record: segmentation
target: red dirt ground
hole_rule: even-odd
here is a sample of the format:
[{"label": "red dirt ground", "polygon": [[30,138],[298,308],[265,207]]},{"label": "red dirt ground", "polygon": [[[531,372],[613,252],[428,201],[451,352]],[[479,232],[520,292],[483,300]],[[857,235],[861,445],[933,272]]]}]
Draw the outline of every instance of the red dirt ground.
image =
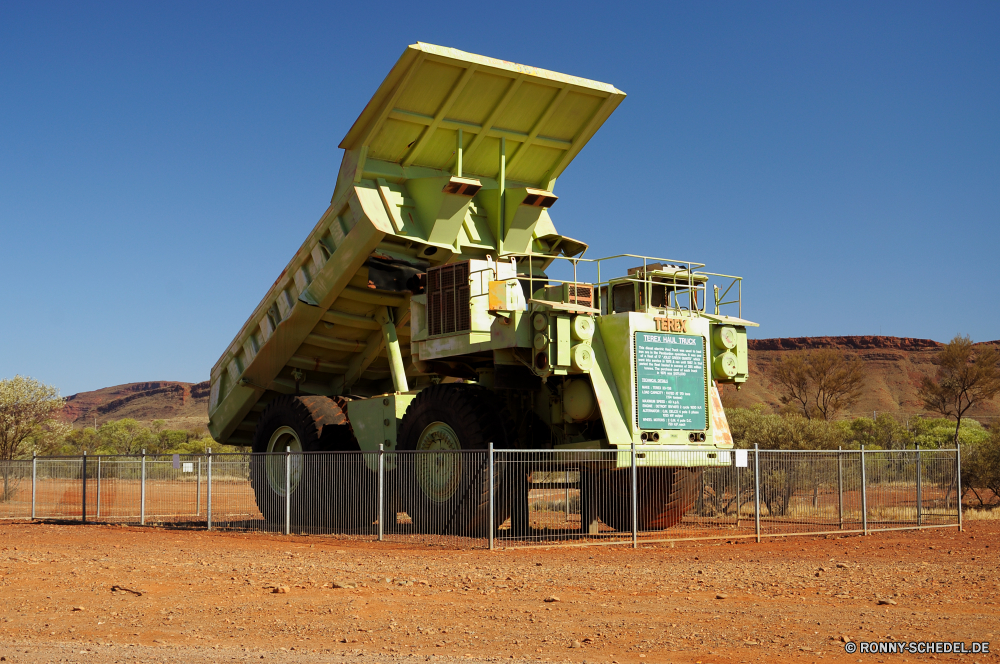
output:
[{"label": "red dirt ground", "polygon": [[356,662],[525,660],[587,662],[773,662],[995,661],[995,655],[846,655],[843,640],[990,641],[999,652],[997,610],[1000,521],[970,521],[962,533],[953,528],[841,537],[803,537],[755,541],[685,542],[632,548],[613,546],[498,551],[433,549],[415,544],[359,542],[322,537],[253,535],[129,527],[18,522],[0,522],[0,662],[216,662],[221,661]]}]

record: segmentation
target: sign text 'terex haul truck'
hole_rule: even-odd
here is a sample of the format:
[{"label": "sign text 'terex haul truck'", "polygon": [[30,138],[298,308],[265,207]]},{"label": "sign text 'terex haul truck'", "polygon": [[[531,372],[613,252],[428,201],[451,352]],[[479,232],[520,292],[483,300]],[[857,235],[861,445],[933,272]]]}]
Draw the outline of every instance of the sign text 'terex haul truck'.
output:
[{"label": "sign text 'terex haul truck'", "polygon": [[[626,95],[611,85],[421,43],[407,48],[339,146],[345,151],[331,205],[214,367],[211,374],[210,431],[218,442],[252,447],[253,452],[412,450],[533,449],[624,451],[588,480],[588,486],[613,493],[636,445],[644,499],[663,507],[645,511],[646,524],[671,525],[693,500],[692,485],[703,466],[728,464],[732,444],[716,385],[747,380],[747,320],[719,314],[725,304],[741,316],[740,278],[703,272],[703,264],[632,255],[595,260],[582,258],[588,245],[558,233],[550,216],[556,180]],[[458,463],[399,466],[407,510],[417,525],[472,482],[470,469]],[[252,480],[262,512],[285,495],[284,471],[267,461],[253,463]],[[357,499],[298,467],[291,490],[293,500],[343,501]],[[614,528],[621,524],[621,507],[610,503],[599,516]],[[479,520],[475,509],[456,530],[471,529]]]}]

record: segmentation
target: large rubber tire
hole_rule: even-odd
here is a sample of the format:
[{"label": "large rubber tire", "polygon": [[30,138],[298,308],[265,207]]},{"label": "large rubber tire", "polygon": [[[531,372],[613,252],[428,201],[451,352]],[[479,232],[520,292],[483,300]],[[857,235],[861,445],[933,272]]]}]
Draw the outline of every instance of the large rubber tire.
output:
[{"label": "large rubber tire", "polygon": [[[674,468],[637,468],[638,526],[639,531],[663,530],[676,525],[696,501],[702,472],[702,468],[689,468],[678,467]],[[631,506],[631,469],[620,469],[609,471],[604,471],[602,481],[597,482],[597,489],[601,494],[596,501],[598,514],[606,524],[617,531],[630,531],[632,527]]]},{"label": "large rubber tire", "polygon": [[[471,455],[468,451],[486,451],[491,441],[495,448],[506,448],[507,436],[498,405],[489,390],[475,385],[451,383],[431,386],[420,392],[410,404],[401,422],[397,448],[410,452],[397,455],[400,471],[400,495],[402,506],[409,515],[417,532],[433,534],[486,537],[489,521],[489,475],[487,454]],[[498,465],[494,466],[494,487],[500,487]],[[497,524],[507,517],[497,514]]]},{"label": "large rubber tire", "polygon": [[[357,488],[372,483],[357,474],[370,473],[361,459],[357,442],[346,415],[346,400],[319,396],[282,396],[275,398],[262,413],[255,431],[250,468],[250,478],[257,506],[268,523],[283,526],[285,519],[285,448],[291,446],[293,454],[290,460],[291,477],[289,502],[291,525],[298,531],[329,532],[347,525],[370,523],[374,517],[374,497],[365,497]],[[317,455],[310,452],[353,452],[357,454]]]}]

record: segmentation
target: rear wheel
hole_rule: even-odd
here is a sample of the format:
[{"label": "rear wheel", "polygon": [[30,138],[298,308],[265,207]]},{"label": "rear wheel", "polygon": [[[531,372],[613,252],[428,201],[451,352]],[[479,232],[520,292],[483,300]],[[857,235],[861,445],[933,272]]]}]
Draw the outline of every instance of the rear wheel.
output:
[{"label": "rear wheel", "polygon": [[[370,524],[374,514],[373,501],[357,489],[366,483],[365,474],[370,474],[358,455],[313,455],[308,452],[357,452],[359,448],[346,416],[346,400],[315,396],[282,396],[274,399],[262,414],[255,432],[250,477],[257,505],[268,523],[284,524],[286,499],[289,504],[291,522],[295,527],[318,531],[327,531],[357,522]],[[287,473],[285,452],[290,449]]]},{"label": "rear wheel", "polygon": [[[637,468],[637,505],[639,530],[660,530],[672,527],[681,521],[684,515],[693,505],[696,500],[702,468]],[[628,531],[632,529],[631,468],[605,471],[603,481],[598,483],[602,495],[597,498],[597,511],[604,522],[613,529],[620,531]]]},{"label": "rear wheel", "polygon": [[469,454],[487,449],[491,441],[498,448],[506,445],[506,434],[496,405],[487,389],[467,384],[444,384],[426,388],[410,403],[401,423],[398,449],[414,452],[398,455],[401,472],[401,500],[417,531],[426,533],[477,536],[484,536],[488,528],[489,510],[488,490],[489,483],[487,454]]}]

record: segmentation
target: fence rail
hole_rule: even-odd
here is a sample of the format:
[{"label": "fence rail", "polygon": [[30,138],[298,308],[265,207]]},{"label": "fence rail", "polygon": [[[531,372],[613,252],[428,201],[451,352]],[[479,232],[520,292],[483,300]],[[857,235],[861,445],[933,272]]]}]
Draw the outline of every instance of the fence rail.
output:
[{"label": "fence rail", "polygon": [[722,450],[712,453],[653,448],[611,451],[492,450],[468,451],[409,451],[47,457],[0,462],[0,519],[56,519],[278,533],[324,534],[351,538],[499,547],[626,543],[699,539],[779,536],[961,526],[960,454],[958,450],[846,450],[820,451]]}]

